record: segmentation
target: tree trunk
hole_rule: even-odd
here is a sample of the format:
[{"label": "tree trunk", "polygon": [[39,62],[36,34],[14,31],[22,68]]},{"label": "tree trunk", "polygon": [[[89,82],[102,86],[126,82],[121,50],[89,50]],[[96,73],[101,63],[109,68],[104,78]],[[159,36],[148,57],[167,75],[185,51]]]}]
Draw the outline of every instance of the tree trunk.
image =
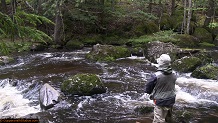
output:
[{"label": "tree trunk", "polygon": [[148,7],[149,13],[152,13],[152,0],[149,0],[149,6]]},{"label": "tree trunk", "polygon": [[192,0],[189,0],[188,3],[188,16],[187,14],[188,18],[187,21],[186,34],[189,34],[190,32],[190,25],[192,13]]},{"label": "tree trunk", "polygon": [[172,0],[171,3],[171,16],[174,15],[175,11],[175,0]]},{"label": "tree trunk", "polygon": [[181,35],[184,31],[185,33],[186,27],[185,28],[186,25],[186,13],[187,5],[187,1],[185,0],[183,1],[184,5],[184,10],[183,21],[181,31]]},{"label": "tree trunk", "polygon": [[6,13],[7,11],[7,9],[6,0],[1,0],[1,9],[0,7],[1,12]]},{"label": "tree trunk", "polygon": [[62,39],[63,26],[61,14],[60,4],[60,0],[58,0],[56,7],[56,12],[55,21],[54,36],[54,41],[56,44],[63,45],[60,43],[62,43],[61,39]]},{"label": "tree trunk", "polygon": [[205,22],[204,20],[204,27],[207,27],[210,23],[213,17],[214,17],[215,5],[215,0],[210,0],[208,1],[209,3],[208,2],[209,6],[207,10]]},{"label": "tree trunk", "polygon": [[158,14],[159,20],[158,22],[159,26],[159,30],[161,28],[160,25],[160,24],[162,20],[163,11],[163,7],[161,2],[163,1],[161,0],[159,0],[159,5],[158,12],[159,10]]}]

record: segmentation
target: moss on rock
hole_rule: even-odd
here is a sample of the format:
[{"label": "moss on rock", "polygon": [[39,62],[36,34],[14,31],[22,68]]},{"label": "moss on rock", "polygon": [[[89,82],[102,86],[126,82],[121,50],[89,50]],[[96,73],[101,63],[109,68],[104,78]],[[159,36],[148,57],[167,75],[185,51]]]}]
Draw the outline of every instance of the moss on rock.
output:
[{"label": "moss on rock", "polygon": [[159,29],[157,25],[153,22],[140,22],[142,23],[137,23],[139,24],[135,25],[132,31],[132,33],[136,36],[141,36],[141,35],[154,33],[159,31]]},{"label": "moss on rock", "polygon": [[199,46],[200,45],[200,41],[193,36],[186,34],[179,34],[181,35],[177,35],[173,36],[178,40],[175,42],[174,42],[176,45],[182,48],[194,48]]},{"label": "moss on rock", "polygon": [[194,32],[193,36],[197,37],[200,41],[201,42],[213,43],[213,41],[212,34],[207,31],[206,29],[202,28],[196,28]]},{"label": "moss on rock", "polygon": [[195,70],[200,64],[201,66],[201,60],[199,58],[195,57],[184,57],[182,58],[177,60],[173,62],[172,66],[174,70],[175,69],[176,71],[183,72],[191,72]]},{"label": "moss on rock", "polygon": [[106,91],[106,89],[103,83],[99,77],[97,75],[93,74],[77,74],[75,75],[70,77],[62,83],[61,88],[61,89],[65,94],[78,95],[89,95],[105,93]]},{"label": "moss on rock", "polygon": [[68,50],[82,49],[84,46],[85,45],[81,42],[77,40],[71,40],[67,42],[65,46]]},{"label": "moss on rock", "polygon": [[192,72],[191,76],[196,78],[203,79],[212,79],[216,80],[218,77],[218,66],[212,64],[208,64],[208,65],[203,66],[196,69]]},{"label": "moss on rock", "polygon": [[127,57],[131,55],[131,52],[127,47],[123,46],[116,46],[108,45],[104,45],[96,44],[98,45],[94,45],[92,51],[86,55],[86,59],[87,58],[91,60],[98,61],[113,61],[119,58]]}]

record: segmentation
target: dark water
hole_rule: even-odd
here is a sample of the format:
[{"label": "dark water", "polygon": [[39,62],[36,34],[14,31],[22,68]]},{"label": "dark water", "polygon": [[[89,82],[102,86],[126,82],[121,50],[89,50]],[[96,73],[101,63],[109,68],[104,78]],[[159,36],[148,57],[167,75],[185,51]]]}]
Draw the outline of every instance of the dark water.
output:
[{"label": "dark water", "polygon": [[[85,59],[85,55],[91,50],[89,48],[72,52],[47,52],[17,55],[17,62],[13,64],[0,67],[1,72],[0,79],[0,98],[2,99],[0,102],[0,118],[13,117],[17,118],[22,117],[38,117],[42,123],[134,123],[138,121],[142,123],[152,123],[153,112],[142,113],[136,110],[136,108],[141,106],[152,107],[153,105],[152,101],[140,100],[139,99],[143,94],[144,86],[146,82],[146,78],[149,77],[149,73],[154,72],[155,68],[143,58],[134,57],[119,59],[115,62],[111,63],[101,63],[89,61]],[[177,101],[174,108],[174,114],[173,116],[176,122],[205,123],[218,123],[218,82],[214,80],[203,80],[191,78],[188,74],[178,76],[180,76],[177,82]],[[79,73],[93,73],[99,75],[107,88],[107,93],[91,96],[83,96],[81,97],[64,95],[60,90],[61,83],[68,77]],[[40,110],[38,98],[38,91],[44,83],[48,83],[61,93],[64,99],[52,109],[45,111]]]}]

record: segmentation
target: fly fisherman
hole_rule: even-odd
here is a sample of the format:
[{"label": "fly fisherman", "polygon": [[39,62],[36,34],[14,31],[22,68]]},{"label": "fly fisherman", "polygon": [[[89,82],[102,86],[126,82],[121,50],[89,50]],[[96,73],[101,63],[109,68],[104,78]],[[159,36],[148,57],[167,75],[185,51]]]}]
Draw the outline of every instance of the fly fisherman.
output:
[{"label": "fly fisherman", "polygon": [[153,123],[161,123],[172,122],[171,120],[172,112],[173,104],[174,106],[176,96],[175,91],[175,82],[177,78],[176,74],[173,72],[172,71],[171,64],[171,60],[170,56],[166,54],[162,54],[157,60],[158,66],[157,72],[151,75],[151,77],[148,81],[145,88],[145,94],[142,96],[147,97],[149,94],[151,101],[152,99],[155,105],[154,110],[154,116]]}]

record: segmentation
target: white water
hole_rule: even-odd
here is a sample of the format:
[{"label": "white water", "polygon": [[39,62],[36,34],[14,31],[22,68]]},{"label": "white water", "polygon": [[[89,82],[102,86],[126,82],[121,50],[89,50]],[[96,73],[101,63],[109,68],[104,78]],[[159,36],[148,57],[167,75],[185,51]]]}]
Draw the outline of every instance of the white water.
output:
[{"label": "white water", "polygon": [[[176,84],[176,88],[177,94],[176,100],[179,102],[187,103],[192,104],[200,104],[207,105],[209,102],[209,104],[218,105],[218,84],[217,80],[204,79],[188,78],[183,77],[179,77],[177,80]],[[196,90],[198,91],[195,91]],[[193,92],[190,92],[191,91]]]},{"label": "white water", "polygon": [[11,116],[10,117],[18,118],[32,113],[36,113],[40,111],[40,107],[38,106],[29,106],[29,103],[31,103],[31,101],[27,99],[26,99],[22,96],[21,91],[19,91],[14,87],[9,84],[9,79],[3,79],[5,80],[1,80],[0,83],[1,87],[0,88],[0,118]]}]

